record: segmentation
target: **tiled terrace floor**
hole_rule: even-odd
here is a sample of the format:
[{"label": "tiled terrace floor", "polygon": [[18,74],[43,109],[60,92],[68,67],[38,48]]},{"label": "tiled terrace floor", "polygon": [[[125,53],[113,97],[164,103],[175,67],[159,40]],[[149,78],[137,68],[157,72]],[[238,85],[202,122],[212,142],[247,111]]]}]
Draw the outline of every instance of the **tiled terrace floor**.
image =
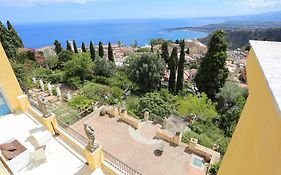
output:
[{"label": "tiled terrace floor", "polygon": [[[51,139],[43,144],[46,145],[46,149],[47,159],[42,162],[36,162],[32,160],[31,156],[34,151],[35,147],[35,143],[30,136],[30,131],[34,130],[38,130],[38,128],[43,131],[47,131],[44,127],[35,120],[25,114],[13,115],[15,114],[10,114],[5,116],[0,116],[0,143],[5,143],[9,140],[17,139],[27,150],[8,162],[13,168],[14,173],[18,175],[75,175],[101,175],[104,173],[94,172],[85,164],[86,161],[73,150],[58,137],[53,137],[50,135]],[[21,156],[20,160],[18,156]]]},{"label": "tiled terrace floor", "polygon": [[[140,128],[136,130],[124,123],[119,121],[117,117],[113,118],[106,116],[99,116],[97,117],[88,117],[87,122],[96,130],[96,141],[103,146],[103,149],[127,164],[129,166],[144,175],[205,175],[206,171],[206,167],[204,165],[200,168],[192,165],[192,159],[197,156],[185,152],[185,147],[181,145],[176,147],[169,145],[169,143],[159,140],[153,139],[156,129],[159,127],[149,122],[142,123]],[[73,124],[71,127],[80,133],[84,134],[83,123],[85,120]],[[160,156],[156,156],[154,152],[160,142],[165,146],[163,154]]]}]

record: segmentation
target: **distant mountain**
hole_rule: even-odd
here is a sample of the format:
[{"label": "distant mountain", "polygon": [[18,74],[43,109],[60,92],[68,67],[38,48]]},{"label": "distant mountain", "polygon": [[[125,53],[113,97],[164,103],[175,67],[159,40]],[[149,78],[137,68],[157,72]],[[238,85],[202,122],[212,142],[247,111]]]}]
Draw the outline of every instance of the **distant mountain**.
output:
[{"label": "distant mountain", "polygon": [[[255,40],[274,41],[281,41],[281,28],[274,28],[272,29],[266,29],[246,30],[234,30],[230,31],[230,30],[225,31],[225,38],[228,44],[228,47],[233,50],[239,48],[244,48],[249,45],[249,40]],[[207,36],[209,37],[198,39],[205,44],[206,44],[209,42],[211,35]]]},{"label": "distant mountain", "polygon": [[272,22],[277,21],[281,21],[281,11],[274,11],[272,12],[263,13],[259,14],[248,15],[236,16],[228,17],[224,17],[222,18],[226,20],[227,21],[252,21],[261,22],[268,21],[266,22],[270,21]]}]

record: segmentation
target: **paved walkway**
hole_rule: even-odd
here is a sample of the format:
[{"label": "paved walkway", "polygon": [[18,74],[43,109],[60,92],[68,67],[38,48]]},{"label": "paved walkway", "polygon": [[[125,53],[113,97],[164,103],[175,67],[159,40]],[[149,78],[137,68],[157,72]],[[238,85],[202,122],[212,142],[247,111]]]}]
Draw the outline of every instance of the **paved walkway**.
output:
[{"label": "paved walkway", "polygon": [[[204,166],[202,169],[192,166],[193,155],[185,152],[185,147],[181,145],[176,147],[172,146],[168,143],[161,140],[153,139],[156,129],[159,127],[149,122],[142,123],[140,128],[137,130],[122,122],[117,117],[113,118],[106,116],[91,117],[87,122],[96,130],[96,139],[103,147],[103,149],[139,172],[144,175],[205,175],[206,169]],[[84,134],[83,123],[84,122],[80,121],[71,126],[71,127],[81,134]],[[154,153],[160,143],[164,144],[164,151],[162,155],[158,156]]]}]

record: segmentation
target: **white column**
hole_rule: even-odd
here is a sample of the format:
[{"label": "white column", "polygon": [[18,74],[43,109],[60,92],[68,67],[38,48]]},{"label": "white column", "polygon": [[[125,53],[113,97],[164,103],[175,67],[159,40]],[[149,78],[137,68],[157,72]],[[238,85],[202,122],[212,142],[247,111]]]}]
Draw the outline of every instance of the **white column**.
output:
[{"label": "white column", "polygon": [[44,86],[44,82],[40,79],[39,81],[41,89],[42,89],[43,92],[45,87]]},{"label": "white column", "polygon": [[60,97],[62,95],[61,92],[60,87],[56,87],[56,92],[58,97]]},{"label": "white column", "polygon": [[71,98],[71,94],[69,93],[67,93],[67,101],[70,102],[72,97]]},{"label": "white column", "polygon": [[52,92],[52,87],[51,83],[48,83],[47,85],[49,93],[52,95],[53,95]]},{"label": "white column", "polygon": [[37,81],[35,77],[33,77],[32,80],[35,85]]}]

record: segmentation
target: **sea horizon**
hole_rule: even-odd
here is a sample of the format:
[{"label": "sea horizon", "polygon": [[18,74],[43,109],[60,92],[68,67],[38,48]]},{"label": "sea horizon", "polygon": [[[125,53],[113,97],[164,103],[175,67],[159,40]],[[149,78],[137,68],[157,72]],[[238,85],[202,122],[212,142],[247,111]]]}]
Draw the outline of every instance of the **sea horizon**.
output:
[{"label": "sea horizon", "polygon": [[191,27],[221,22],[221,20],[215,19],[200,19],[181,18],[165,19],[110,19],[88,20],[60,21],[21,23],[13,23],[24,43],[25,47],[30,48],[38,48],[53,45],[54,40],[59,40],[64,48],[66,45],[66,40],[75,40],[79,48],[82,42],[84,42],[88,45],[90,41],[97,45],[99,41],[103,42],[105,45],[109,42],[116,43],[119,41],[126,45],[133,45],[137,40],[138,46],[143,46],[149,43],[151,39],[163,38],[168,40],[185,39],[193,39],[206,37],[208,34],[203,32],[178,30],[174,31],[168,31],[167,28],[184,27],[190,26]]}]

